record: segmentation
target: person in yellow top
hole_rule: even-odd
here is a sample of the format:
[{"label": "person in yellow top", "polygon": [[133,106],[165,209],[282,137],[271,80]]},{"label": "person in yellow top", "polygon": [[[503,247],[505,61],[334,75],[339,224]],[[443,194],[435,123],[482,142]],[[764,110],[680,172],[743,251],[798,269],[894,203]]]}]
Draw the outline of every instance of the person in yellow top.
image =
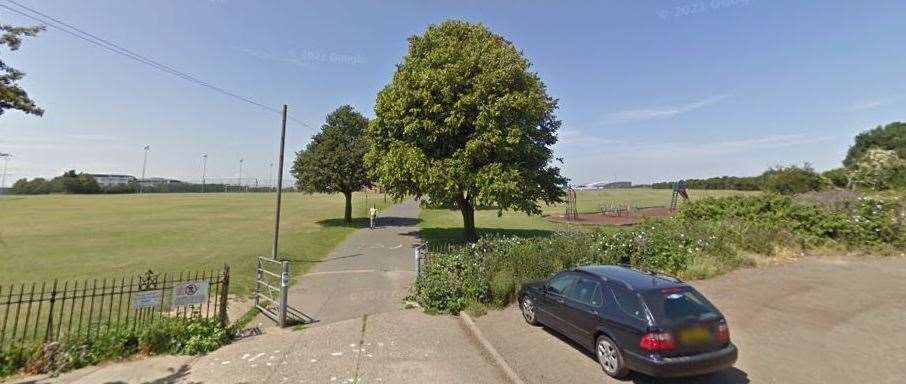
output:
[{"label": "person in yellow top", "polygon": [[374,205],[369,210],[370,225],[370,229],[374,230],[376,223],[376,219],[379,212]]}]

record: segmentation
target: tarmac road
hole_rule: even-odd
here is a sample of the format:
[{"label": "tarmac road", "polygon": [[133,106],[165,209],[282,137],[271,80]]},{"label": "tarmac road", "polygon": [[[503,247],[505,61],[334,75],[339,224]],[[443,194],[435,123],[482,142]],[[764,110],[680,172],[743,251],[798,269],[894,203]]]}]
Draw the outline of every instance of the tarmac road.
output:
[{"label": "tarmac road", "polygon": [[[727,384],[750,383],[906,383],[906,258],[850,257],[806,257],[798,261],[776,266],[739,270],[717,278],[692,283],[720,308],[728,319],[732,339],[740,349],[739,360],[733,369],[709,375],[677,380],[661,380],[634,374],[625,382],[644,383],[718,383]],[[477,326],[526,383],[591,382],[620,382],[606,377],[592,356],[545,328],[528,326],[523,320],[515,306],[476,319]]]}]

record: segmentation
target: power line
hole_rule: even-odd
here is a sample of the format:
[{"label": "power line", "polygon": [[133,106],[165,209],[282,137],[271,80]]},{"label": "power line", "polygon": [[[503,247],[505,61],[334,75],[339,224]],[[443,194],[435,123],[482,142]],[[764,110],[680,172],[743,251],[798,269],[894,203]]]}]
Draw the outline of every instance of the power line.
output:
[{"label": "power line", "polygon": [[[0,3],[1,7],[31,19],[48,25],[58,30],[107,50],[127,57],[141,63],[222,94],[281,115],[283,111],[255,101],[247,97],[235,93],[202,80],[139,54],[98,36],[83,30],[78,27],[12,0],[6,1],[37,15],[35,16]],[[308,128],[312,128],[307,123],[294,117],[288,116],[289,119]]]}]

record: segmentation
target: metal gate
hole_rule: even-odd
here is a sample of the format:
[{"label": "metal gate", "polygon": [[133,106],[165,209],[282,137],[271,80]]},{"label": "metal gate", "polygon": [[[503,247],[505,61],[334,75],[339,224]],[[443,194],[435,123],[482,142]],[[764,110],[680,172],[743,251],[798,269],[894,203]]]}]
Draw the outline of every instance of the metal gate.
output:
[{"label": "metal gate", "polygon": [[255,299],[255,307],[263,314],[277,323],[280,327],[284,327],[296,324],[305,324],[314,322],[315,320],[288,305],[289,271],[289,263],[285,261],[274,260],[268,258],[258,257],[256,270]]}]

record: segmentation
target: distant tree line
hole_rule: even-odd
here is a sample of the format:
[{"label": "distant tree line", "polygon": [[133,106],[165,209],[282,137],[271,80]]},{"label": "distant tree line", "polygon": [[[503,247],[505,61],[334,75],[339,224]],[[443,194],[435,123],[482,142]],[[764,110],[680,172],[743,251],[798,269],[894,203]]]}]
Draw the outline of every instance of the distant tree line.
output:
[{"label": "distant tree line", "polygon": [[25,194],[29,195],[57,193],[78,194],[86,194],[101,193],[102,189],[93,176],[83,173],[76,173],[73,169],[61,175],[50,180],[42,178],[36,178],[29,180],[24,178],[16,181],[11,187],[10,192],[14,194]]},{"label": "distant tree line", "polygon": [[[686,187],[692,189],[762,190],[786,194],[794,194],[834,187],[843,188],[865,188],[875,190],[906,189],[906,123],[895,122],[884,126],[879,126],[856,136],[854,144],[850,147],[841,167],[818,173],[807,163],[802,166],[795,165],[774,167],[757,176],[745,177],[723,176],[704,179],[685,179]],[[674,181],[652,183],[651,188],[662,189],[672,189]]]},{"label": "distant tree line", "polygon": [[[685,179],[686,187],[690,189],[708,189],[731,190],[739,190],[752,191],[761,189],[760,182],[761,176],[746,177],[726,176],[721,176],[704,179]],[[651,187],[657,189],[672,189],[675,181],[666,181],[652,184]]]},{"label": "distant tree line", "polygon": [[8,193],[20,195],[63,194],[102,194],[155,193],[217,193],[242,191],[247,192],[268,192],[274,189],[269,187],[239,187],[234,185],[220,184],[169,183],[141,186],[136,182],[105,187],[100,186],[92,175],[71,170],[50,180],[38,177],[30,180],[25,178],[19,179],[11,187]]}]

